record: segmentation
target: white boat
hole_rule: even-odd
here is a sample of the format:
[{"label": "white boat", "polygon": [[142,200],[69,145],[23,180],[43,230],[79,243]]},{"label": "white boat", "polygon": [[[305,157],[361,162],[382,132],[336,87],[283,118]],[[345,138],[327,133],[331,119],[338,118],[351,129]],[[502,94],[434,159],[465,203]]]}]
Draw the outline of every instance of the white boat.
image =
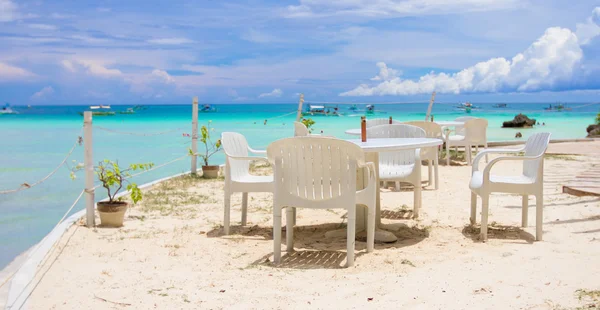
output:
[{"label": "white boat", "polygon": [[302,115],[307,116],[340,116],[339,110],[337,106],[312,105],[308,105],[306,111],[302,113]]},{"label": "white boat", "polygon": [[95,109],[109,109],[111,108],[110,105],[102,105],[98,106],[90,106],[90,109],[94,110]]},{"label": "white boat", "polygon": [[9,104],[7,102],[4,107],[1,109],[0,110],[0,114],[17,114],[17,112],[11,109]]}]

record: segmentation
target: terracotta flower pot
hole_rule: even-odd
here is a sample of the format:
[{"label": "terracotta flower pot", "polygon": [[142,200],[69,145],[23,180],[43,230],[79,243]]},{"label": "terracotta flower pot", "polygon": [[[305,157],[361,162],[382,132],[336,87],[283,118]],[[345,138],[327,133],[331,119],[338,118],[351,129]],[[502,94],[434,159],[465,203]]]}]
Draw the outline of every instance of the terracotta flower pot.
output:
[{"label": "terracotta flower pot", "polygon": [[108,227],[123,227],[124,216],[128,206],[128,202],[119,202],[108,203],[110,202],[97,202],[97,209],[100,216],[101,226]]},{"label": "terracotta flower pot", "polygon": [[202,166],[203,176],[203,178],[208,179],[214,179],[218,177],[219,170],[219,166],[213,165],[209,166]]}]

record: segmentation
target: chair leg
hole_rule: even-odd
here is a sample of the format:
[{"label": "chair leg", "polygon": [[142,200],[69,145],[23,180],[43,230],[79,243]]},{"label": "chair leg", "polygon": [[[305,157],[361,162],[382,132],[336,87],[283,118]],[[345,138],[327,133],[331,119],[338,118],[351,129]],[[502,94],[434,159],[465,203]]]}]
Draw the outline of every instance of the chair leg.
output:
[{"label": "chair leg", "polygon": [[477,195],[473,192],[471,192],[471,209],[470,222],[472,225],[476,224],[476,219],[477,201]]},{"label": "chair leg", "polygon": [[528,225],[528,195],[522,195],[522,227],[527,227]]},{"label": "chair leg", "polygon": [[428,179],[427,186],[431,186],[433,183],[433,179],[432,175],[433,171],[433,164],[431,159],[429,159],[428,162]]},{"label": "chair leg", "polygon": [[374,246],[375,224],[375,214],[376,206],[375,208],[375,203],[374,201],[372,205],[367,207],[368,208],[367,213],[368,211],[367,226],[367,252],[371,252],[374,250]]},{"label": "chair leg", "polygon": [[297,208],[293,208],[293,226],[297,225],[296,224],[297,214]]},{"label": "chair leg", "polygon": [[447,166],[450,166],[450,148],[448,144],[448,142],[446,142],[446,156]]},{"label": "chair leg", "polygon": [[395,187],[396,191],[400,191],[400,182],[398,181],[395,182]]},{"label": "chair leg", "polygon": [[438,151],[436,148],[436,156],[435,154],[436,159],[434,163],[434,167],[435,183],[435,190],[438,190],[439,188],[439,173],[438,166],[439,162],[438,155]]},{"label": "chair leg", "polygon": [[242,194],[242,211],[241,224],[242,226],[246,226],[247,222],[247,212],[248,198],[248,194],[249,193],[245,192],[243,193]]},{"label": "chair leg", "polygon": [[278,206],[273,206],[273,227],[274,257],[274,263],[279,264],[281,260],[281,237],[282,229],[281,225],[282,209]]},{"label": "chair leg", "polygon": [[481,227],[481,231],[480,238],[483,242],[487,241],[487,229],[489,209],[489,194],[485,194],[483,195],[482,196],[482,206]]},{"label": "chair leg", "polygon": [[465,147],[466,157],[468,166],[471,166],[472,164],[472,158],[471,160],[472,152],[472,148],[470,144],[469,146]]},{"label": "chair leg", "polygon": [[225,193],[224,202],[224,233],[225,235],[229,235],[230,231],[230,206],[231,194],[227,193]]},{"label": "chair leg", "polygon": [[354,250],[355,246],[356,212],[356,205],[354,205],[348,209],[347,228],[347,262],[346,266],[351,268],[354,264]]},{"label": "chair leg", "polygon": [[[486,153],[485,158],[486,163],[488,163],[488,156]],[[488,143],[486,141],[485,145],[485,149],[486,151],[488,147]]]},{"label": "chair leg", "polygon": [[294,226],[293,222],[294,218],[294,212],[295,208],[291,207],[287,207],[286,210],[286,237],[287,251],[288,253],[293,251],[293,234]]},{"label": "chair leg", "polygon": [[543,194],[539,194],[541,195],[536,195],[536,241],[542,241],[542,237],[543,231],[542,232],[543,220]]}]

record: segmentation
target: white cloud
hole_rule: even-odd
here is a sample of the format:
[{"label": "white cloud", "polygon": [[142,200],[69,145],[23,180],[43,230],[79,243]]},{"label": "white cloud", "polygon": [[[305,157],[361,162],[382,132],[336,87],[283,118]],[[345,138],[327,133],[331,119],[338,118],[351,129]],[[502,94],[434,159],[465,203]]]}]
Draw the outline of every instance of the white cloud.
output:
[{"label": "white cloud", "polygon": [[277,41],[277,38],[273,36],[263,32],[254,29],[250,29],[241,36],[242,39],[250,42],[259,43],[268,43],[272,42]]},{"label": "white cloud", "polygon": [[91,60],[73,59],[75,60],[64,60],[60,63],[65,69],[73,73],[77,72],[80,70],[84,70],[87,74],[104,78],[110,78],[122,76],[123,74],[120,70],[116,69],[110,69],[106,67],[106,64],[101,61]]},{"label": "white cloud", "polygon": [[283,92],[281,89],[277,88],[272,91],[268,93],[263,93],[258,96],[258,98],[271,97],[282,97],[280,96],[284,93]]},{"label": "white cloud", "polygon": [[581,72],[581,64],[583,53],[576,35],[569,29],[554,27],[547,29],[543,36],[536,41],[522,53],[518,54],[509,60],[504,58],[495,58],[482,62],[453,74],[432,72],[420,77],[417,81],[409,80],[404,80],[398,77],[392,78],[372,87],[366,84],[362,84],[352,90],[339,94],[343,96],[403,95],[411,95],[435,92],[456,94],[479,92],[483,93],[500,92],[531,92],[549,90],[558,90],[570,85],[573,81],[576,74]]},{"label": "white cloud", "polygon": [[169,38],[151,39],[146,42],[153,44],[168,45],[177,45],[193,43],[195,41],[190,40],[190,39],[178,37],[172,37],[174,38]]},{"label": "white cloud", "polygon": [[19,18],[19,14],[17,10],[17,5],[15,4],[10,0],[0,0],[0,22],[9,22],[15,20]]},{"label": "white cloud", "polygon": [[54,89],[50,86],[46,86],[39,91],[33,94],[30,99],[33,100],[42,100],[46,98],[54,93]]},{"label": "white cloud", "polygon": [[30,28],[34,29],[45,30],[56,30],[57,28],[57,27],[53,25],[43,24],[28,24],[27,26]]},{"label": "white cloud", "polygon": [[74,15],[67,14],[53,13],[49,16],[52,18],[57,19],[66,19],[74,17]]},{"label": "white cloud", "polygon": [[522,6],[523,2],[519,0],[455,0],[451,1],[445,0],[332,0],[300,0],[300,5],[291,5],[286,8],[284,16],[292,18],[321,17],[327,17],[339,15],[353,15],[373,17],[390,17],[403,16],[426,15],[431,14],[433,15],[495,10],[513,8]]},{"label": "white cloud", "polygon": [[592,16],[587,19],[585,23],[578,23],[576,26],[576,34],[581,44],[584,45],[588,44],[591,40],[593,38],[600,35],[600,26],[597,24],[600,24],[600,7],[596,7],[592,12]]},{"label": "white cloud", "polygon": [[34,74],[24,69],[14,66],[9,65],[5,63],[0,62],[0,81],[9,81],[22,80],[28,78],[34,77]]},{"label": "white cloud", "polygon": [[156,69],[154,69],[151,74],[156,77],[158,78],[165,83],[169,84],[174,82],[176,80],[171,76],[166,72],[167,71]]},{"label": "white cloud", "polygon": [[371,79],[371,80],[376,81],[387,81],[398,77],[399,73],[402,73],[398,71],[400,70],[396,70],[387,67],[386,63],[382,62],[378,62],[376,65],[380,68],[380,71],[378,75],[372,78]]}]

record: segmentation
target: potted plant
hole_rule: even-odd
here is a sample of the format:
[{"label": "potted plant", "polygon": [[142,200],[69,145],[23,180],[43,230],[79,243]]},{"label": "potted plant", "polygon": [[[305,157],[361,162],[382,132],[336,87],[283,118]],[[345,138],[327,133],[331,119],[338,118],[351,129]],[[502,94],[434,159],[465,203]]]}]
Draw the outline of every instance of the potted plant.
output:
[{"label": "potted plant", "polygon": [[[130,197],[134,204],[142,200],[142,193],[137,184],[127,181],[131,176],[131,171],[142,170],[147,170],[153,167],[153,163],[132,164],[123,170],[116,161],[111,161],[105,159],[98,164],[94,169],[99,181],[101,182],[101,186],[107,190],[108,200],[97,202],[97,209],[100,216],[101,225],[108,227],[119,227],[123,226],[124,216],[128,206],[127,202],[123,200],[124,195],[117,197],[117,195],[124,187],[129,191]],[[79,164],[74,170],[79,170],[83,169],[83,165]],[[73,170],[70,177],[75,178]]]},{"label": "potted plant", "polygon": [[307,119],[303,118],[302,117],[301,121],[306,127],[308,129],[309,133],[312,133],[312,128],[311,128],[315,123],[315,121],[310,118]]},{"label": "potted plant", "polygon": [[201,133],[200,140],[204,145],[204,152],[194,154],[190,148],[189,152],[191,156],[197,156],[201,158],[203,162],[202,168],[203,174],[203,178],[209,179],[213,179],[218,177],[219,169],[219,165],[209,165],[209,161],[210,157],[216,153],[221,150],[221,141],[220,139],[213,143],[209,134],[214,131],[214,128],[209,127],[213,121],[209,121],[207,126],[202,126],[200,131]]}]

